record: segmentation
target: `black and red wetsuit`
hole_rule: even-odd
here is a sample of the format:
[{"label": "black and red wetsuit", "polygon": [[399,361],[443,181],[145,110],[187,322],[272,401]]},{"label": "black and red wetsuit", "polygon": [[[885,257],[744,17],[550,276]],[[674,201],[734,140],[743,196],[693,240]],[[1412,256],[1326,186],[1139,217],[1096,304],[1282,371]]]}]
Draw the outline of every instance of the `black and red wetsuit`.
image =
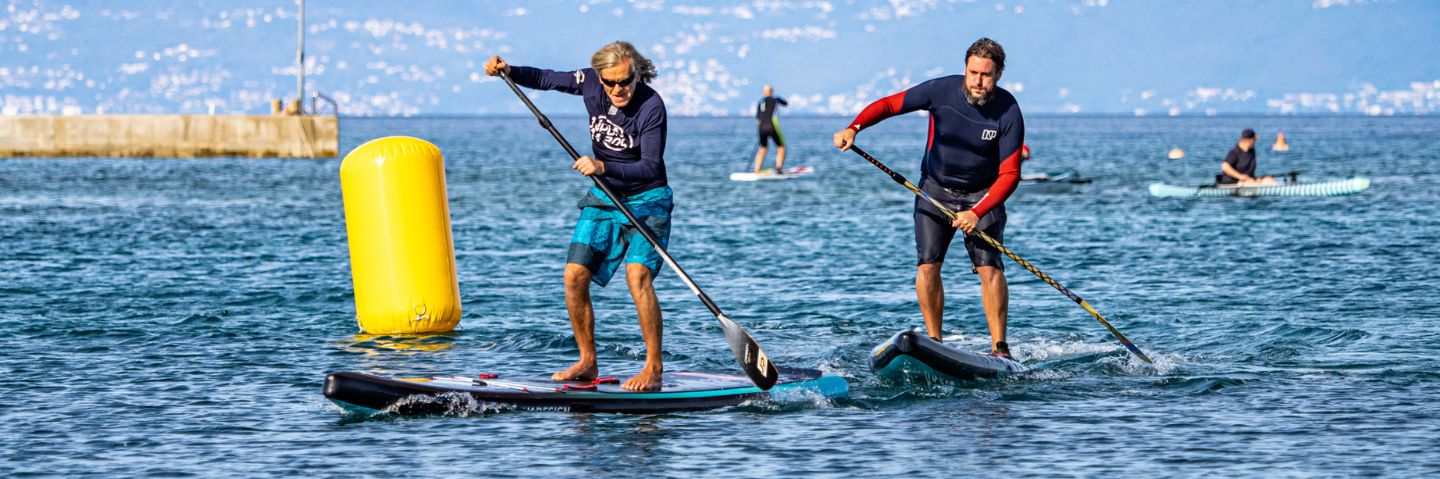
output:
[{"label": "black and red wetsuit", "polygon": [[[996,239],[1001,240],[1005,218],[1003,203],[1013,193],[1021,175],[1021,149],[1024,142],[1024,122],[1018,103],[1009,92],[997,86],[984,106],[972,104],[966,99],[963,74],[929,80],[905,91],[879,100],[866,107],[851,123],[851,128],[861,131],[891,116],[922,110],[929,112],[929,131],[926,153],[921,165],[921,189],[959,211],[969,209],[981,219],[977,227]],[[917,249],[920,263],[941,263],[955,230],[947,219],[928,202],[917,199],[915,210]],[[998,252],[982,242],[968,238],[965,243],[975,266],[995,266],[1003,269]]]}]

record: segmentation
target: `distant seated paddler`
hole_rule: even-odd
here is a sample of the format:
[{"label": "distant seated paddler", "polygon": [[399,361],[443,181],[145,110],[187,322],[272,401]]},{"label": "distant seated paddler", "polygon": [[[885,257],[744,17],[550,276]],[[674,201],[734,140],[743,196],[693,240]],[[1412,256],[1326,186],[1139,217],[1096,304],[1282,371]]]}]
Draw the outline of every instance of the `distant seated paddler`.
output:
[{"label": "distant seated paddler", "polygon": [[1243,130],[1240,139],[1235,147],[1231,149],[1220,166],[1222,174],[1215,177],[1218,185],[1237,185],[1241,186],[1275,184],[1276,180],[1270,176],[1257,178],[1253,176],[1257,166],[1255,145],[1256,139],[1256,134],[1254,130],[1248,128]]}]

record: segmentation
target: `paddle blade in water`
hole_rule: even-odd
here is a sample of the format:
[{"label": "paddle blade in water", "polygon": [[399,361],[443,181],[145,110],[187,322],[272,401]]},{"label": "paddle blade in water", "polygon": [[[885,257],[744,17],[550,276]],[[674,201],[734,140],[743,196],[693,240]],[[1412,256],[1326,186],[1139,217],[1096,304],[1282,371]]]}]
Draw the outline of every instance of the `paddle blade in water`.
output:
[{"label": "paddle blade in water", "polygon": [[761,390],[769,390],[776,382],[778,378],[778,371],[753,338],[739,325],[724,315],[717,316],[728,343],[744,371]]}]

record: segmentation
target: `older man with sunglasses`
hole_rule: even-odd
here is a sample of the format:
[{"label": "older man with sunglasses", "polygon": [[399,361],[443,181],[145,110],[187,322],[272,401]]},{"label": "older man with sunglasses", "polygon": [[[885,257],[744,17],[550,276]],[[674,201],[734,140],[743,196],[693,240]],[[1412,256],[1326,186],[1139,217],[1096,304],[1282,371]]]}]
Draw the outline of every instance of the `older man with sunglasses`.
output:
[{"label": "older man with sunglasses", "polygon": [[[667,112],[661,96],[647,84],[657,76],[655,66],[627,42],[619,41],[603,46],[591,57],[591,67],[565,72],[509,65],[496,55],[485,64],[486,73],[494,77],[506,72],[518,85],[539,90],[552,90],[582,96],[588,113],[593,155],[580,157],[571,167],[586,176],[599,176],[656,235],[663,247],[668,241],[673,203],[663,158],[667,129]],[[605,286],[622,263],[626,265],[626,277],[646,345],[646,360],[641,372],[623,383],[622,388],[640,391],[660,389],[662,378],[662,315],[652,283],[662,264],[659,254],[596,186],[577,204],[582,211],[571,239],[564,276],[566,306],[580,354],[579,360],[568,368],[552,375],[555,380],[593,380],[599,373],[594,336],[594,315],[589,282]]]}]

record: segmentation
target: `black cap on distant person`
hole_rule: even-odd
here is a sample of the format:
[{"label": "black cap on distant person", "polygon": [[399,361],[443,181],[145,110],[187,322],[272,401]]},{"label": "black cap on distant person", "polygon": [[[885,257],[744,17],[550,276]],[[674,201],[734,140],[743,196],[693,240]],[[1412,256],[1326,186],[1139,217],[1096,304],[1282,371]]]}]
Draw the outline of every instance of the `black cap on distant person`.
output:
[{"label": "black cap on distant person", "polygon": [[1249,139],[1256,138],[1256,134],[1254,130],[1249,128],[1247,128],[1242,131],[1241,136],[1242,139]]}]

